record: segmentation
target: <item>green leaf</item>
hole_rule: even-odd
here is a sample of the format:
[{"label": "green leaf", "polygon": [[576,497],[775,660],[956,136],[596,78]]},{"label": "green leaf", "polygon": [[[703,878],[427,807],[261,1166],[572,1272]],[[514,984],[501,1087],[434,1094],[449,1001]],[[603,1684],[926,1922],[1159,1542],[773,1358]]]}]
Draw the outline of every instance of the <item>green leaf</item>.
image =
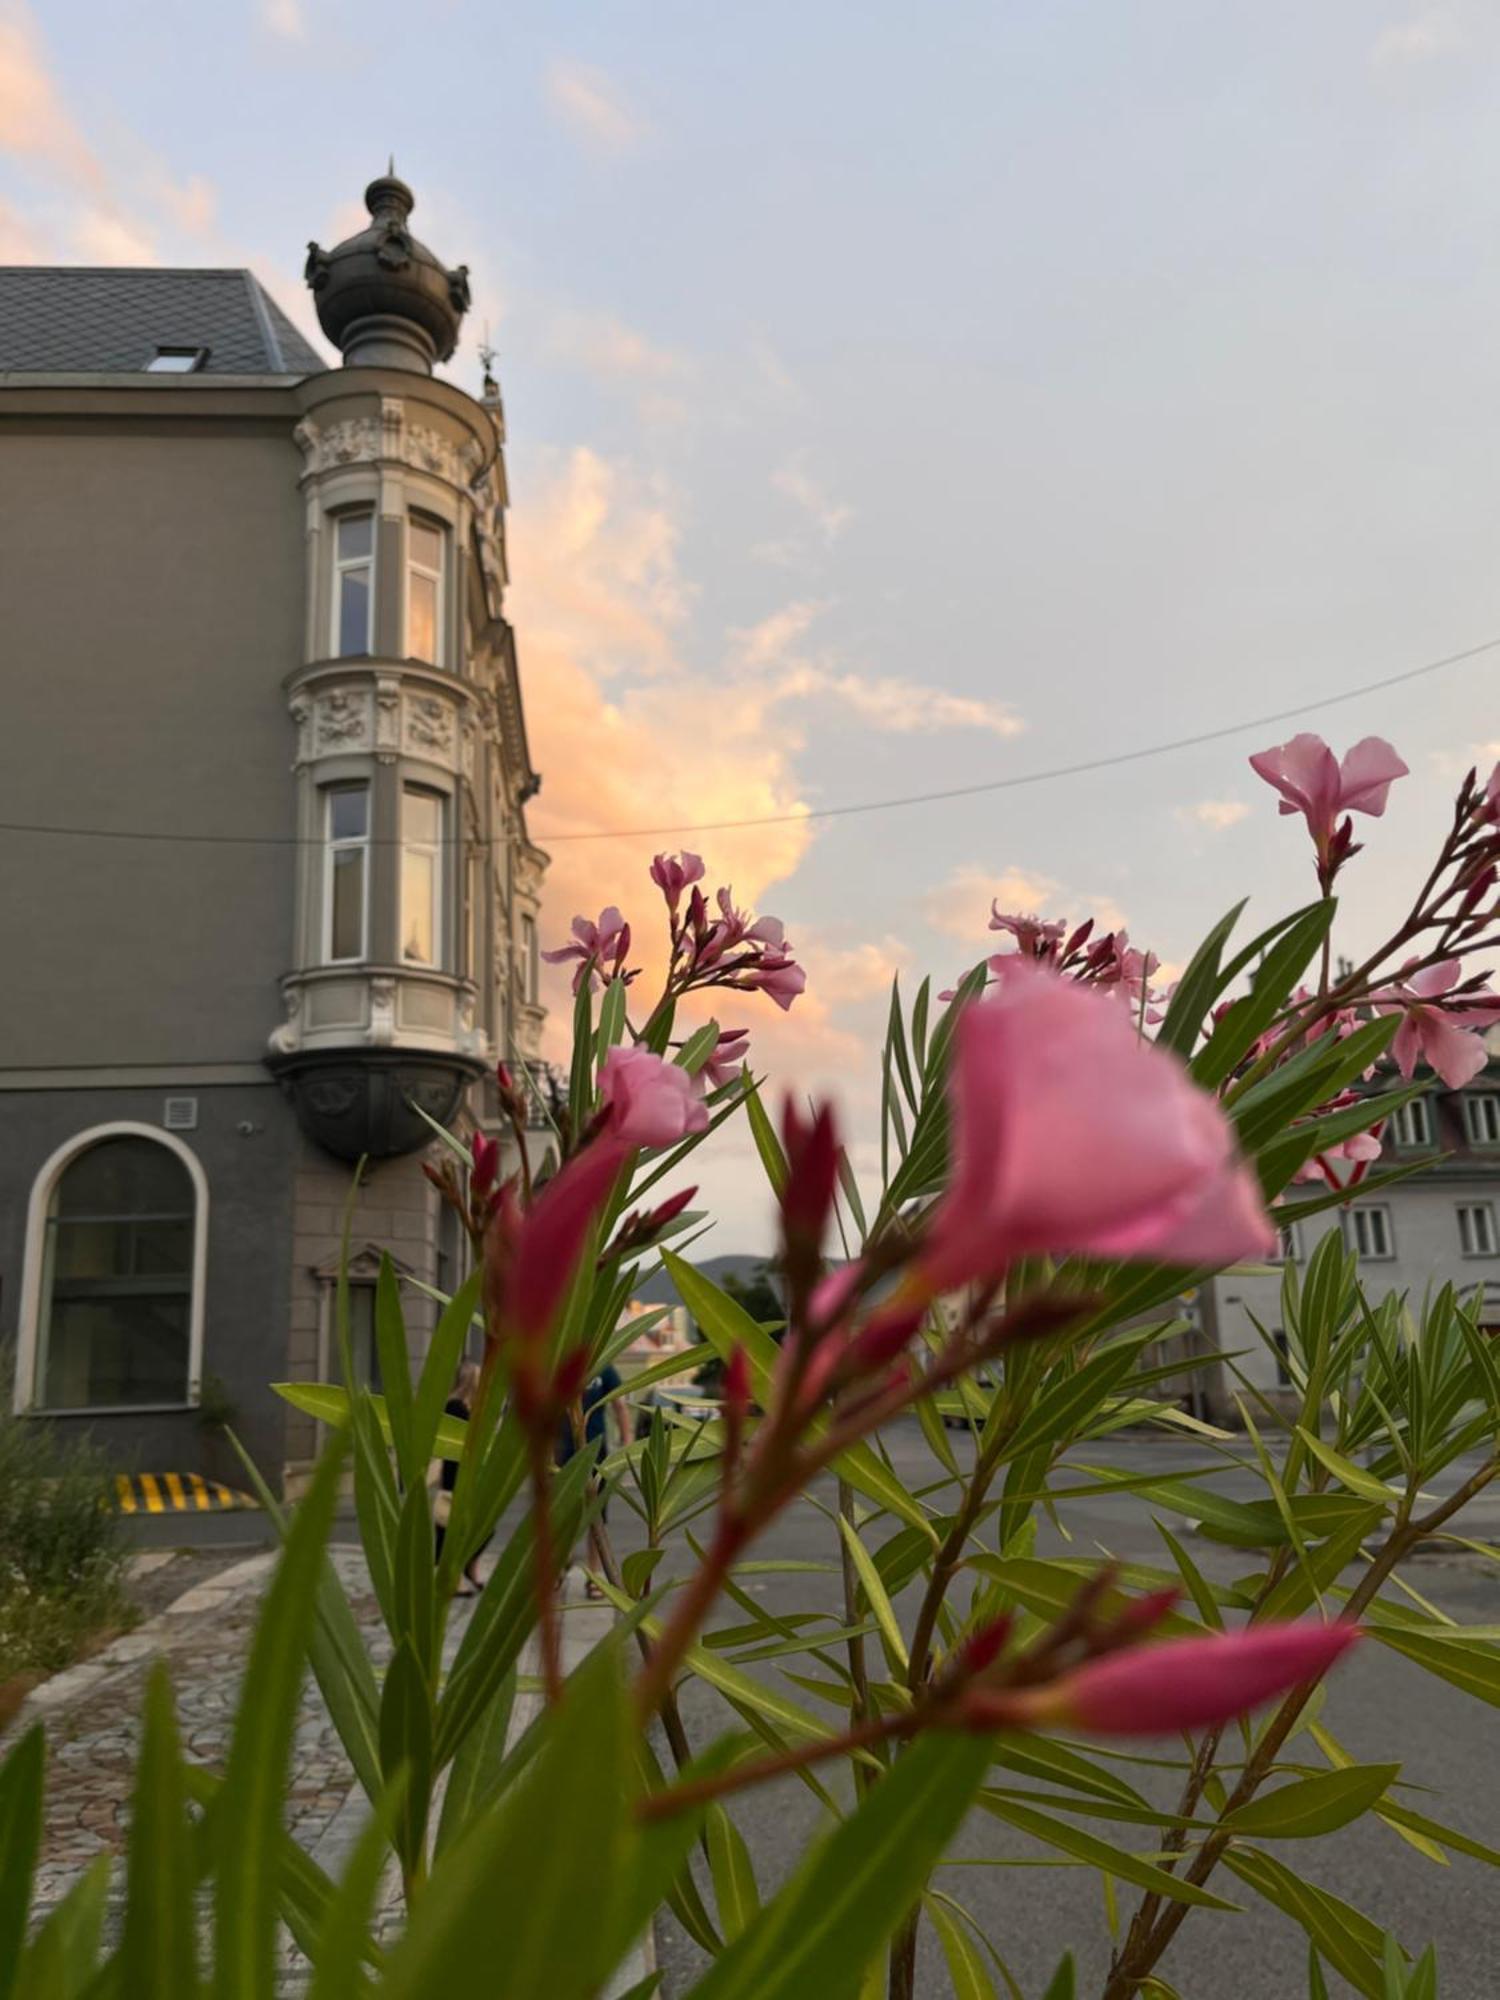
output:
[{"label": "green leaf", "polygon": [[0,1765],[0,2000],[11,2000],[30,1909],[33,1875],[41,1840],[43,1777],[46,1741],[40,1724],[29,1729]]},{"label": "green leaf", "polygon": [[1354,1765],[1294,1781],[1252,1799],[1229,1814],[1221,1824],[1234,1834],[1260,1838],[1305,1838],[1331,1833],[1361,1816],[1379,1801],[1400,1772],[1400,1764]]},{"label": "green leaf", "polygon": [[536,1752],[520,1777],[445,1852],[443,1865],[433,1872],[401,1941],[389,1954],[380,2000],[433,2000],[433,1996],[473,1992],[479,1982],[489,2000],[593,2000],[611,1969],[618,1941],[617,1910],[635,1836],[628,1817],[631,1723],[614,1645],[606,1642],[570,1679],[562,1704],[541,1719]]},{"label": "green leaf", "polygon": [[918,1107],[918,1097],[911,1068],[900,997],[899,976],[895,976],[892,981],[886,1040],[886,1049],[898,1076],[909,1107],[915,1112]]},{"label": "green leaf", "polygon": [[1185,1058],[1191,1053],[1202,1025],[1223,988],[1221,962],[1223,949],[1245,907],[1243,899],[1218,922],[1199,946],[1175,988],[1164,1019],[1155,1038],[1159,1046],[1169,1048]]},{"label": "green leaf", "polygon": [[[476,1723],[515,1664],[537,1618],[533,1527],[529,1516],[521,1520],[488,1579],[455,1656],[437,1709],[435,1767],[441,1770]],[[589,1507],[588,1487],[593,1471],[590,1454],[579,1452],[558,1473],[551,1486],[551,1523],[559,1562],[566,1561]]]},{"label": "green leaf", "polygon": [[997,2000],[997,1994],[987,1966],[967,1926],[955,1916],[940,1897],[929,1894],[923,1898],[922,1906],[937,1935],[942,1948],[955,2000]]},{"label": "green leaf", "polygon": [[307,1649],[343,1460],[342,1440],[336,1436],[325,1452],[294,1518],[259,1617],[243,1680],[256,1696],[239,1707],[219,1804],[221,1825],[232,1827],[234,1838],[221,1840],[216,1874],[214,2000],[260,2000],[273,1990],[276,1916],[276,1876],[284,1793]]},{"label": "green leaf", "polygon": [[410,1366],[398,1281],[389,1254],[382,1252],[375,1292],[375,1330],[381,1380],[384,1391],[388,1424],[405,1484],[410,1485],[422,1477],[423,1467],[414,1450],[413,1407]]},{"label": "green leaf", "polygon": [[1105,1873],[1170,1899],[1204,1907],[1233,1910],[1237,1907],[1206,1890],[1189,1883],[1148,1860],[1042,1812],[1014,1802],[987,1789],[980,1792],[978,1801],[991,1815]]},{"label": "green leaf", "polygon": [[1378,1927],[1350,1905],[1314,1885],[1260,1849],[1235,1845],[1226,1850],[1224,1862],[1263,1898],[1296,1920],[1328,1963],[1369,2000],[1383,2000],[1384,1983],[1378,1955],[1383,1939]]},{"label": "green leaf", "polygon": [[503,1680],[475,1725],[465,1734],[454,1757],[443,1799],[434,1852],[439,1857],[470,1826],[493,1796],[503,1763],[516,1692],[516,1675],[513,1669]]},{"label": "green leaf", "polygon": [[906,1647],[894,1609],[874,1561],[851,1521],[840,1514],[838,1525],[853,1562],[862,1590],[880,1630],[888,1660],[894,1671],[905,1675],[910,1664]]},{"label": "green leaf", "polygon": [[1211,1089],[1227,1078],[1284,1007],[1291,992],[1331,926],[1337,905],[1331,899],[1312,904],[1296,915],[1260,963],[1252,992],[1232,1005],[1190,1066],[1197,1082]]},{"label": "green leaf", "polygon": [[397,1850],[407,1871],[417,1872],[423,1852],[434,1768],[432,1703],[425,1669],[409,1636],[402,1638],[387,1670],[380,1714],[381,1762],[388,1786],[403,1777],[401,1805],[395,1828]]},{"label": "green leaf", "polygon": [[726,1941],[733,1941],[759,1913],[760,1899],[752,1861],[743,1837],[723,1807],[716,1804],[709,1808],[706,1823],[706,1846],[722,1935]]},{"label": "green leaf", "polygon": [[609,1051],[621,1042],[625,1030],[627,999],[627,988],[623,979],[613,979],[605,986],[600,1006],[596,1042],[596,1061],[601,1068]]},{"label": "green leaf", "polygon": [[[735,1346],[745,1348],[756,1399],[764,1404],[769,1397],[771,1379],[779,1352],[772,1337],[730,1297],[681,1258],[664,1248],[661,1253],[664,1267],[690,1313],[720,1357],[727,1361]],[[925,1512],[867,1442],[861,1441],[835,1459],[833,1471],[867,1498],[927,1533],[936,1547],[936,1540]]]},{"label": "green leaf", "polygon": [[984,1738],[934,1732],[905,1753],[833,1833],[813,1848],[788,1883],[691,1991],[694,2000],[838,2000],[857,1992],[863,1968],[904,1917],[946,1844],[962,1823],[989,1755]]},{"label": "green leaf", "polygon": [[90,1864],[40,1926],[21,1963],[13,2000],[79,2000],[93,1978],[97,1964],[112,1865],[110,1855],[100,1855]]},{"label": "green leaf", "polygon": [[772,1192],[779,1197],[785,1188],[788,1172],[788,1163],[778,1135],[763,1106],[758,1084],[750,1084],[745,1092],[744,1101],[751,1134]]},{"label": "green leaf", "polygon": [[1488,1846],[1392,1800],[1383,1800],[1377,1808],[1377,1816],[1397,1830],[1479,1860],[1492,1867],[1500,1868],[1500,1849]]},{"label": "green leaf", "polygon": [[710,1020],[695,1031],[684,1041],[675,1058],[676,1065],[693,1077],[700,1073],[713,1053],[720,1036],[720,1026],[717,1020]]},{"label": "green leaf", "polygon": [[1210,1630],[1223,1630],[1223,1618],[1212,1587],[1178,1540],[1161,1520],[1155,1520],[1154,1525],[1165,1543],[1201,1619]]},{"label": "green leaf", "polygon": [[[412,1420],[414,1466],[407,1483],[422,1481],[427,1462],[434,1453],[434,1446],[458,1364],[462,1357],[478,1304],[483,1278],[483,1266],[474,1267],[439,1318],[429,1345],[417,1390]],[[461,1420],[452,1420],[461,1440],[467,1427]]]},{"label": "green leaf", "polygon": [[1297,1431],[1308,1451],[1349,1490],[1388,1509],[1399,1502],[1401,1495],[1364,1469],[1358,1466],[1304,1427],[1298,1424]]},{"label": "green leaf", "polygon": [[193,1995],[198,1984],[195,1876],[179,1743],[170,1680],[165,1664],[159,1660],[149,1676],[145,1696],[143,1733],[133,1795],[127,1869],[127,1890],[119,1975],[125,1993]]},{"label": "green leaf", "polygon": [[621,1566],[622,1579],[627,1594],[635,1599],[643,1596],[649,1587],[651,1578],[664,1552],[661,1547],[648,1547],[633,1551],[623,1559]]},{"label": "green leaf", "polygon": [[1442,1679],[1491,1706],[1500,1707],[1500,1648],[1464,1637],[1461,1628],[1416,1629],[1388,1624],[1366,1613],[1369,1635]]},{"label": "green leaf", "polygon": [[1076,2000],[1076,1976],[1074,1960],[1070,1952],[1065,1953],[1044,1995],[1042,2000]]},{"label": "green leaf", "polygon": [[401,1511],[396,1542],[393,1573],[394,1620],[391,1633],[396,1642],[409,1641],[424,1675],[431,1677],[436,1633],[435,1576],[435,1538],[426,1483],[419,1479],[408,1487]]},{"label": "green leaf", "polygon": [[355,1843],[335,1891],[328,1900],[313,1959],[315,1968],[308,2000],[349,2000],[368,1991],[364,1967],[369,1954],[372,1920],[404,1791],[404,1777],[399,1777],[378,1802]]},{"label": "green leaf", "polygon": [[592,989],[594,970],[591,963],[580,968],[580,977],[573,1010],[572,1054],[569,1083],[568,1108],[574,1134],[580,1133],[587,1125],[593,1112],[594,1098]]}]

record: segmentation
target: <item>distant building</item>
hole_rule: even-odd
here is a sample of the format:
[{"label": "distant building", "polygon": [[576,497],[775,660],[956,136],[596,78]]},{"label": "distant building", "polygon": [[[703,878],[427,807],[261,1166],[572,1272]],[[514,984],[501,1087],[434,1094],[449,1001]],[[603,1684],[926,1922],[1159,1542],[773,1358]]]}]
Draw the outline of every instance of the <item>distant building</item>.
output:
[{"label": "distant building", "polygon": [[[1462,1296],[1481,1298],[1482,1324],[1500,1337],[1500,1050],[1493,1032],[1489,1063],[1464,1090],[1450,1091],[1437,1079],[1385,1126],[1382,1166],[1424,1161],[1423,1171],[1365,1197],[1356,1189],[1347,1203],[1290,1227],[1283,1235],[1283,1257],[1305,1262],[1327,1231],[1339,1231],[1350,1248],[1359,1251],[1362,1282],[1372,1300],[1404,1292],[1418,1310],[1425,1294],[1450,1281]],[[1286,1367],[1261,1343],[1251,1316],[1275,1338],[1281,1334],[1281,1271],[1222,1275],[1205,1286],[1190,1307],[1208,1343],[1238,1356],[1237,1364],[1255,1386],[1269,1393],[1290,1385]],[[1237,1383],[1227,1369],[1202,1370],[1212,1415],[1229,1414]],[[1288,1200],[1318,1191],[1309,1184],[1289,1190]]]},{"label": "distant building", "polygon": [[[0,743],[0,901],[6,945],[0,976],[0,1337],[15,1353],[14,1403],[146,1470],[199,1467],[209,1411],[228,1415],[271,1477],[296,1479],[316,1448],[313,1424],[289,1414],[267,1383],[337,1373],[329,1316],[342,1206],[358,1158],[371,1160],[353,1217],[357,1366],[372,1374],[374,1246],[389,1246],[412,1279],[447,1289],[461,1272],[462,1246],[420,1170],[431,1118],[497,1127],[485,1080],[497,1056],[536,1055],[540,1033],[536,917],[545,857],[527,838],[525,804],[535,790],[505,597],[504,430],[499,390],[489,372],[479,400],[431,372],[454,353],[469,286],[411,235],[412,192],[391,173],[369,186],[369,226],[306,266],[321,325],[343,360],[330,368],[245,270],[0,269],[0,542],[4,567],[6,725]],[[431,1310],[412,1294],[412,1342],[423,1343]]]}]

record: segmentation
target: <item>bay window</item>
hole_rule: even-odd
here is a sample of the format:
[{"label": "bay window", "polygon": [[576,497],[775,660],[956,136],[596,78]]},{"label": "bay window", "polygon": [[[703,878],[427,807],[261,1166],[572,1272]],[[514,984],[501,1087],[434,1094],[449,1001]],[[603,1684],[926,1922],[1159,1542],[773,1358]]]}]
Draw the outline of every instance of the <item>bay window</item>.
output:
[{"label": "bay window", "polygon": [[402,958],[406,963],[436,966],[442,961],[443,939],[445,799],[441,793],[409,783],[402,788],[401,827],[400,929]]},{"label": "bay window", "polygon": [[333,606],[333,654],[338,657],[365,656],[371,654],[374,568],[374,516],[370,510],[339,515],[336,519]]},{"label": "bay window", "polygon": [[370,799],[368,783],[360,782],[327,786],[324,791],[325,845],[323,960],[329,963],[360,961],[366,956],[369,865]]},{"label": "bay window", "polygon": [[444,581],[445,535],[441,528],[414,515],[407,522],[406,656],[433,665],[442,665],[443,585]]}]

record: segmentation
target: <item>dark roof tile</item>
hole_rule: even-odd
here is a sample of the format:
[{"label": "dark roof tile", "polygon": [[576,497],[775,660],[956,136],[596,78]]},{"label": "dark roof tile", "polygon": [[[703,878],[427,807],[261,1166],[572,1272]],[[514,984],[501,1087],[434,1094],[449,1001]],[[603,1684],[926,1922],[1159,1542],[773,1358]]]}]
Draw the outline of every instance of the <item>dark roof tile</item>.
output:
[{"label": "dark roof tile", "polygon": [[0,266],[0,372],[81,373],[143,372],[158,347],[205,347],[209,354],[201,372],[216,375],[311,374],[329,366],[246,270]]}]

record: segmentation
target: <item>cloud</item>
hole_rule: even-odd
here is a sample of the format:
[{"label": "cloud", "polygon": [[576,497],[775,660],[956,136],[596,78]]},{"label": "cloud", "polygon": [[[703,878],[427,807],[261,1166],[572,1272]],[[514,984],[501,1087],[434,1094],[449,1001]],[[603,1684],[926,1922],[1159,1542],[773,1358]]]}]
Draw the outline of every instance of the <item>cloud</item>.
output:
[{"label": "cloud", "polygon": [[1500,738],[1473,742],[1452,750],[1438,750],[1429,753],[1430,762],[1435,773],[1445,780],[1456,785],[1472,767],[1476,769],[1481,781],[1487,778],[1489,772],[1500,759]]},{"label": "cloud", "polygon": [[597,69],[561,60],[553,64],[547,78],[547,95],[553,111],[578,137],[605,150],[618,153],[633,149],[647,134],[649,127],[625,100],[613,80]]},{"label": "cloud", "polygon": [[46,65],[40,36],[29,9],[17,0],[0,9],[0,151],[50,167],[72,183],[102,191],[106,183],[102,165],[64,104]]},{"label": "cloud", "polygon": [[845,710],[867,726],[884,733],[928,734],[950,729],[982,730],[1007,738],[1023,732],[1025,723],[1005,705],[952,694],[895,677],[863,675],[846,668],[828,651],[805,653],[801,644],[827,605],[802,600],[788,604],[751,627],[732,631],[733,658],[741,675],[764,677],[769,697],[778,702],[819,701]]},{"label": "cloud", "polygon": [[301,0],[262,0],[261,17],[263,26],[276,37],[293,42],[306,41],[308,34],[308,26]]},{"label": "cloud", "polygon": [[552,355],[607,380],[633,380],[659,384],[679,380],[690,371],[686,356],[658,345],[613,316],[563,309],[551,317],[549,347]]},{"label": "cloud", "polygon": [[7,203],[0,201],[0,264],[13,263],[35,263],[43,260],[44,252],[42,242],[18,212]]},{"label": "cloud", "polygon": [[852,517],[852,508],[836,499],[807,471],[804,454],[799,454],[772,475],[772,486],[794,502],[810,520],[826,545],[832,545]]},{"label": "cloud", "polygon": [[1181,822],[1217,832],[1226,830],[1246,818],[1251,812],[1250,804],[1242,801],[1225,799],[1200,801],[1194,804],[1177,808],[1176,815]]},{"label": "cloud", "polygon": [[1426,9],[1406,22],[1387,26],[1377,37],[1370,52],[1372,66],[1383,68],[1420,63],[1455,53],[1465,46],[1467,35],[1454,10],[1448,6]]},{"label": "cloud", "polygon": [[976,863],[966,863],[954,870],[947,881],[927,893],[924,916],[933,929],[966,943],[999,943],[989,924],[992,907],[997,904],[1003,913],[1036,915],[1079,922],[1091,914],[1101,932],[1124,927],[1123,912],[1108,898],[1079,894],[1047,875],[1015,865],[993,873]]}]

